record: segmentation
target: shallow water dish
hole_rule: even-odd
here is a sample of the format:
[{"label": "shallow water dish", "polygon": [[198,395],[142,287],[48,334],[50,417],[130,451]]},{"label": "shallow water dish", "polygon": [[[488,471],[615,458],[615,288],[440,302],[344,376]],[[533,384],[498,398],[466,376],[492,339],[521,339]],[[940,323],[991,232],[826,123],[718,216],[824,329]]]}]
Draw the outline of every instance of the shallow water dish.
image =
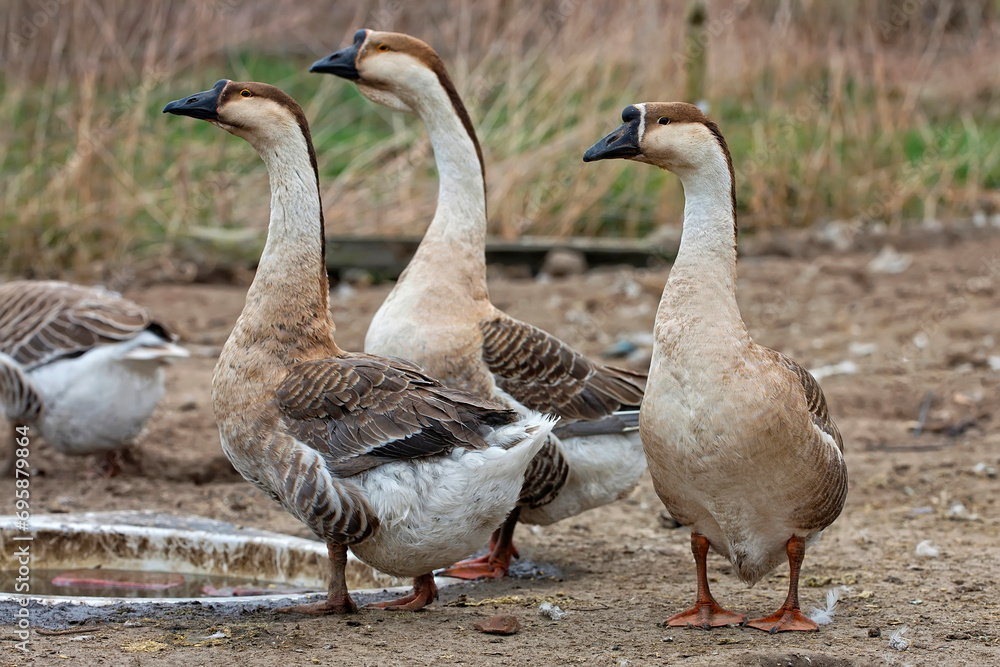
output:
[{"label": "shallow water dish", "polygon": [[[44,605],[70,602],[97,606],[126,603],[178,603],[199,600],[217,604],[307,597],[305,593],[289,594],[290,589],[326,591],[329,572],[326,546],[319,542],[198,517],[181,517],[152,512],[106,512],[33,516],[26,532],[21,531],[15,516],[0,516],[0,582],[4,583],[0,601],[23,598],[23,593],[11,592],[19,565],[16,554],[18,547],[30,545],[33,590],[28,597]],[[94,583],[85,579],[102,570],[182,574],[197,582],[245,580],[278,586],[279,594],[230,597],[207,597],[199,593],[200,582],[191,597],[106,597],[109,587],[95,588],[92,592],[58,595],[59,585],[52,585],[52,575],[72,575],[56,578],[59,583],[69,579],[88,587]],[[347,569],[348,584],[351,589],[379,589],[404,583],[374,570],[350,554]],[[110,571],[106,579],[116,578]],[[191,595],[191,587],[183,594]]]}]

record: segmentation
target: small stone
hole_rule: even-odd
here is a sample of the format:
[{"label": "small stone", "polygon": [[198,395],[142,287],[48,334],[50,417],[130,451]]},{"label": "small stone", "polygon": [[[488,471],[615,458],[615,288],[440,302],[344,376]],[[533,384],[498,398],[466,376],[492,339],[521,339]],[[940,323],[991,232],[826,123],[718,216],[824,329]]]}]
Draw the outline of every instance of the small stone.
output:
[{"label": "small stone", "polygon": [[858,356],[870,356],[877,352],[878,348],[877,343],[871,342],[864,343],[856,341],[851,341],[848,345],[848,352],[853,355]]},{"label": "small stone", "polygon": [[515,616],[508,614],[499,614],[485,621],[475,623],[473,627],[477,630],[486,634],[509,635],[517,633],[521,628],[519,621]]},{"label": "small stone", "polygon": [[877,638],[881,636],[881,631],[879,627],[873,626],[868,629],[868,637],[873,638]]},{"label": "small stone", "polygon": [[623,358],[628,356],[638,350],[636,345],[630,341],[626,340],[618,340],[617,342],[607,348],[602,353],[603,358]]},{"label": "small stone", "polygon": [[580,275],[586,272],[587,268],[586,257],[580,252],[563,248],[555,248],[547,252],[540,272],[553,277],[563,277]]},{"label": "small stone", "polygon": [[886,244],[874,259],[869,262],[868,269],[871,273],[898,274],[903,272],[912,264],[912,256],[908,254],[897,252],[894,247]]},{"label": "small stone", "polygon": [[374,276],[368,271],[364,269],[355,267],[351,267],[341,270],[341,280],[355,288],[364,288],[374,284]]}]

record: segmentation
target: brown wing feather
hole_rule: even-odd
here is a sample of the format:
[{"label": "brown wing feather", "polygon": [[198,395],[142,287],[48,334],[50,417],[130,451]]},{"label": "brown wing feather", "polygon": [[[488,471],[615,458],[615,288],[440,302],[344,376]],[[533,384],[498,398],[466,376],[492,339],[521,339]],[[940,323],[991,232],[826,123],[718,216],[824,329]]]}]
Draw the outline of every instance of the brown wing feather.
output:
[{"label": "brown wing feather", "polygon": [[18,366],[0,358],[0,406],[7,419],[17,424],[28,424],[35,423],[41,416],[43,408],[43,403],[30,381]]},{"label": "brown wing feather", "polygon": [[816,469],[822,469],[822,478],[815,479],[815,488],[823,491],[807,499],[795,510],[800,527],[809,530],[820,530],[830,525],[840,514],[846,501],[848,489],[848,473],[843,455],[843,441],[840,431],[830,416],[826,399],[817,381],[806,369],[790,358],[773,350],[769,350],[776,362],[790,370],[796,377],[804,393],[805,400],[813,422],[821,431],[832,437],[841,453],[839,457],[831,454],[825,445],[814,449]]},{"label": "brown wing feather", "polygon": [[525,480],[520,492],[518,504],[533,509],[547,504],[553,501],[566,482],[569,471],[569,467],[559,448],[555,443],[552,438],[548,438],[543,446],[531,461],[525,473]]},{"label": "brown wing feather", "polygon": [[843,440],[838,428],[830,416],[826,399],[818,383],[810,373],[794,360],[778,352],[771,350],[777,362],[792,371],[796,376],[804,393],[808,409],[816,426],[833,438],[839,448],[843,453]]},{"label": "brown wing feather", "polygon": [[501,317],[481,323],[483,342],[483,358],[500,388],[526,407],[540,412],[557,415],[568,420],[595,420],[603,418],[624,406],[637,406],[641,402],[646,379],[646,374],[608,366],[595,364],[555,337],[531,325],[506,317]]},{"label": "brown wing feather", "polygon": [[279,389],[276,401],[290,435],[319,452],[338,475],[352,475],[393,460],[411,459],[444,454],[456,448],[479,449],[487,447],[484,435],[489,429],[515,422],[518,414],[497,404],[446,388],[409,363],[364,355],[345,355],[341,357],[304,362],[292,367]]},{"label": "brown wing feather", "polygon": [[175,340],[176,336],[161,323],[154,321],[147,310],[132,301],[98,287],[87,287],[54,281],[14,281],[0,285],[0,350],[28,369],[63,356],[84,352],[98,345],[124,341],[149,328],[166,340]]}]

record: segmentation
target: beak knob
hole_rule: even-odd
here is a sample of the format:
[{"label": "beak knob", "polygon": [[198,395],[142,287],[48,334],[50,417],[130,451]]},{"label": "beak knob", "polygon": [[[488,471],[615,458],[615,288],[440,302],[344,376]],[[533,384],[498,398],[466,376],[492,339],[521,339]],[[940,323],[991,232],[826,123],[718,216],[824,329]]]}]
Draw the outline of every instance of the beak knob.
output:
[{"label": "beak knob", "polygon": [[583,162],[590,162],[604,159],[623,158],[629,158],[640,154],[639,137],[639,131],[642,115],[637,107],[631,105],[622,112],[623,124],[590,147],[583,156]]},{"label": "beak knob", "polygon": [[361,47],[367,37],[368,30],[363,29],[356,32],[351,46],[347,47],[313,63],[309,71],[316,73],[329,73],[350,80],[357,80],[361,78],[356,66],[356,60]]}]

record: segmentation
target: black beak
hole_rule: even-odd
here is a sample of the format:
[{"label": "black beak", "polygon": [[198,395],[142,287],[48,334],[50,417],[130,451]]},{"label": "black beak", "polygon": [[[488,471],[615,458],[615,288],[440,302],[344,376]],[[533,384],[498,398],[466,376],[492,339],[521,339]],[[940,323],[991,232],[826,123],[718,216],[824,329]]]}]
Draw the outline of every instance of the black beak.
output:
[{"label": "black beak", "polygon": [[641,121],[641,115],[637,107],[631,105],[623,110],[622,115],[623,125],[607,135],[588,149],[583,156],[583,162],[590,162],[604,159],[621,158],[629,158],[640,154],[639,139],[639,129]]},{"label": "black beak", "polygon": [[356,59],[362,44],[367,36],[368,30],[362,29],[355,33],[353,44],[313,63],[309,71],[317,73],[327,73],[336,75],[346,79],[355,81],[361,78],[356,66]]},{"label": "black beak", "polygon": [[202,92],[171,102],[164,107],[163,113],[171,113],[206,120],[218,120],[218,104],[223,90],[229,81],[221,78],[211,90]]}]

